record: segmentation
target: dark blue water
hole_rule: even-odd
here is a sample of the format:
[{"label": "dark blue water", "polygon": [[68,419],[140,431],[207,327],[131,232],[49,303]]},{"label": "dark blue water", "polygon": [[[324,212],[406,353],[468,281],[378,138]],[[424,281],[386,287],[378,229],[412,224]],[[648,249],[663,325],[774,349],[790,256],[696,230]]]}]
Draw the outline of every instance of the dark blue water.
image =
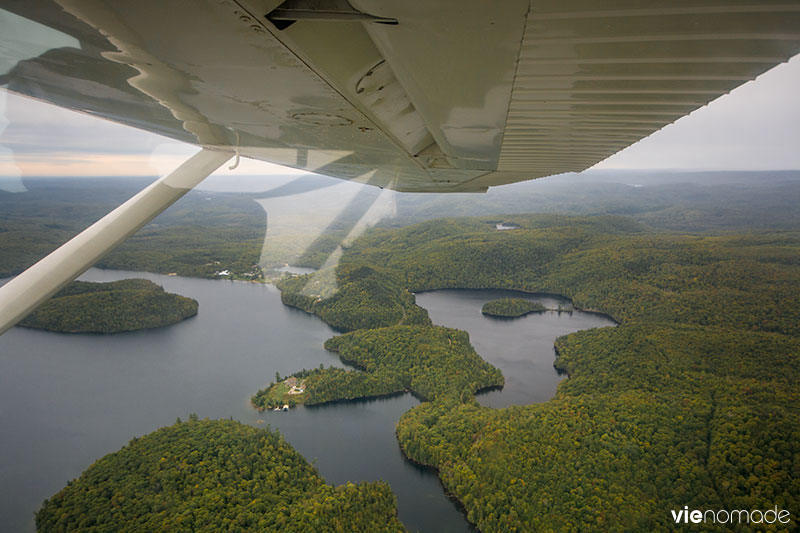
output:
[{"label": "dark blue water", "polygon": [[[400,518],[411,531],[469,531],[469,525],[460,511],[445,495],[434,472],[414,466],[403,457],[393,432],[400,415],[419,403],[411,395],[279,412],[258,413],[249,406],[249,396],[273,380],[276,371],[282,375],[320,365],[341,365],[337,357],[321,348],[324,341],[336,333],[315,316],[281,305],[278,291],[271,285],[205,280],[129,272],[92,270],[82,278],[96,282],[143,276],[173,291],[199,300],[199,316],[166,328],[113,335],[61,334],[14,327],[0,338],[0,532],[33,531],[33,514],[42,502],[87,468],[94,460],[125,445],[130,440],[196,412],[202,418],[232,418],[257,426],[279,428],[298,451],[316,464],[322,476],[332,485],[365,480],[387,480],[397,496]],[[491,405],[496,394],[500,405],[544,400],[551,397],[559,377],[552,369],[552,341],[560,333],[608,323],[597,317],[533,315],[517,321],[500,323],[481,316],[480,307],[485,298],[496,298],[499,291],[442,291],[418,296],[436,322],[468,330],[479,353],[505,371],[507,388],[482,396],[482,402]],[[515,375],[521,368],[544,377],[525,379],[518,389]],[[532,338],[538,339],[542,351],[529,349]]]},{"label": "dark blue water", "polygon": [[478,400],[482,405],[498,408],[546,401],[554,396],[558,383],[564,376],[559,374],[553,366],[555,356],[554,341],[557,337],[580,330],[615,325],[613,321],[604,315],[579,311],[567,312],[548,311],[533,313],[513,319],[487,317],[481,313],[482,306],[489,301],[500,298],[522,298],[542,303],[546,307],[571,309],[571,302],[567,299],[549,295],[527,294],[515,291],[495,290],[442,290],[417,294],[417,303],[428,310],[430,317],[436,324],[466,330],[470,335],[471,342],[481,357],[500,368],[505,378],[505,385],[502,390],[492,390],[478,395]]},{"label": "dark blue water", "polygon": [[398,498],[400,517],[411,531],[467,531],[469,525],[454,503],[446,497],[434,472],[420,469],[404,459],[394,435],[394,427],[401,414],[419,403],[409,395],[394,398],[313,408],[297,408],[287,413],[257,412],[249,406],[249,396],[273,380],[276,371],[284,375],[303,368],[341,364],[336,356],[322,349],[323,342],[336,333],[315,316],[281,305],[278,291],[271,285],[204,280],[129,272],[91,270],[82,280],[101,281],[144,276],[172,291],[198,299],[199,316],[166,328],[113,335],[61,334],[14,327],[0,338],[0,458],[0,531],[33,531],[33,514],[42,502],[87,468],[94,460],[125,445],[133,436],[140,436],[196,412],[201,417],[235,419],[258,426],[279,427],[289,442],[309,460],[313,460],[328,483],[381,479],[390,483]]}]

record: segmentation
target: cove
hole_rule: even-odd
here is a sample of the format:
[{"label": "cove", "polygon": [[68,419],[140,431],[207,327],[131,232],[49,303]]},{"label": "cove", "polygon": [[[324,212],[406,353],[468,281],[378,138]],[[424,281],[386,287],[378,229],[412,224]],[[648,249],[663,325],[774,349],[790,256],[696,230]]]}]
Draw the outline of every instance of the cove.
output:
[{"label": "cove", "polygon": [[315,465],[327,482],[336,485],[351,481],[384,480],[390,484],[398,499],[399,517],[410,531],[469,531],[470,526],[454,501],[447,498],[435,473],[406,461],[395,438],[394,427],[401,414],[420,403],[410,395],[308,408],[300,407],[286,413],[258,412],[249,405],[249,396],[273,380],[276,371],[284,375],[320,364],[342,366],[337,356],[323,349],[324,341],[337,333],[316,317],[281,304],[279,291],[272,285],[91,269],[81,280],[104,281],[140,277],[152,280],[170,291],[199,300],[199,315],[169,327],[111,335],[64,334],[14,327],[0,338],[0,459],[0,531],[34,532],[33,514],[43,502],[80,474],[95,460],[126,445],[128,441],[196,412],[200,418],[229,418],[260,427],[268,425],[281,431],[289,443]]},{"label": "cove", "polygon": [[522,298],[540,303],[547,307],[573,309],[570,300],[556,295],[534,294],[508,290],[480,289],[447,289],[416,294],[417,303],[428,310],[430,318],[438,325],[465,330],[469,333],[471,342],[481,357],[501,369],[505,378],[505,384],[502,389],[485,391],[478,394],[477,398],[480,404],[488,407],[499,408],[547,401],[554,396],[559,381],[564,378],[553,366],[555,356],[554,343],[556,338],[576,331],[598,327],[615,326],[615,322],[608,316],[575,309],[569,312],[546,311],[533,313],[513,319],[488,317],[481,313],[482,306],[491,300],[503,298]]},{"label": "cove", "polygon": [[[337,333],[313,315],[282,305],[278,290],[272,285],[91,269],[81,280],[106,281],[135,277],[150,279],[170,291],[197,299],[200,304],[198,316],[165,328],[110,335],[62,334],[15,327],[0,338],[0,422],[4,432],[0,444],[0,531],[34,531],[33,514],[45,498],[50,497],[97,459],[124,446],[130,440],[196,412],[202,418],[232,418],[257,426],[279,428],[289,443],[314,464],[327,482],[338,485],[348,481],[385,480],[397,495],[399,516],[409,531],[464,532],[472,529],[455,502],[446,497],[434,471],[413,464],[403,456],[393,432],[399,416],[420,403],[409,394],[379,399],[337,403],[315,407],[299,407],[287,413],[257,412],[249,404],[249,396],[272,380],[276,371],[283,375],[322,364],[342,366],[337,356],[323,349],[324,341]],[[506,322],[484,317],[479,311],[484,302],[520,292],[449,290],[418,294],[418,303],[428,309],[435,323],[467,330],[479,354],[502,369],[507,379],[504,389],[479,395],[480,403],[495,407],[549,400],[561,378],[553,369],[553,340],[566,332],[613,324],[607,317],[585,313],[538,313]],[[567,301],[526,295],[551,307]]]}]

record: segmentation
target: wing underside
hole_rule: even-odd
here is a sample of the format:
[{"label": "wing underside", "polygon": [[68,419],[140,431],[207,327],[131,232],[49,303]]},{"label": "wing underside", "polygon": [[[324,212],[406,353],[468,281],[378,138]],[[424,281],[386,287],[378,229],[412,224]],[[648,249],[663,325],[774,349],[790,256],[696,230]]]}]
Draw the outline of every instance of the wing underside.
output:
[{"label": "wing underside", "polygon": [[749,0],[643,1],[639,0],[507,1],[465,0],[119,0],[0,0],[0,84],[18,93],[201,146],[203,150],[170,175],[159,180],[0,289],[0,334],[235,154],[401,191],[473,192],[508,183],[587,168],[796,54],[800,49],[800,2],[781,0],[768,4]]},{"label": "wing underside", "polygon": [[[386,0],[173,0],[166,2],[151,0],[4,0],[0,14],[0,45],[4,60],[0,80],[9,90],[205,147],[239,151],[240,155],[402,191],[481,191],[490,186],[585,169],[800,52],[800,3],[794,1],[761,2],[728,0],[668,1],[584,1]],[[24,20],[38,31],[10,31]]]}]

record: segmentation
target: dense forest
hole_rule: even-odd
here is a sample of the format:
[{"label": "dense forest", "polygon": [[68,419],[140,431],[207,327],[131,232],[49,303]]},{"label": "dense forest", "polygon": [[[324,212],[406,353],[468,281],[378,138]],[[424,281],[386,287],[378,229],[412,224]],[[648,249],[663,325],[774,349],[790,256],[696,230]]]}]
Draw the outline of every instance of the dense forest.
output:
[{"label": "dense forest", "polygon": [[[397,194],[395,215],[380,222],[384,227],[398,227],[441,217],[538,213],[581,215],[617,214],[629,217],[650,230],[724,234],[755,231],[785,231],[800,227],[800,172],[714,172],[595,171],[552,177],[493,188],[487,194]],[[238,193],[192,191],[101,261],[97,266],[211,278],[228,269],[235,278],[252,279],[262,276],[256,264],[269,268],[289,262],[297,266],[321,268],[379,196],[378,188],[365,187],[343,204],[340,214],[328,222],[308,207],[304,193],[340,185],[341,180],[310,175],[270,189],[270,180],[264,179],[264,192]],[[0,192],[0,278],[18,273],[146,186],[151,180],[139,178],[117,179],[90,178],[28,179],[23,180],[28,192]],[[299,227],[279,236],[273,232],[265,241],[266,221],[264,210],[253,200],[279,198],[286,211],[298,214],[287,223]],[[303,222],[312,217],[320,228],[310,238]],[[311,242],[298,249],[298,243]]]},{"label": "dense forest", "polygon": [[167,292],[159,285],[144,279],[129,279],[113,282],[101,283],[74,281],[45,302],[19,323],[20,326],[69,333],[114,333],[167,326],[196,315],[198,311],[198,303],[193,299]]},{"label": "dense forest", "polygon": [[398,324],[415,325],[430,325],[427,311],[415,304],[414,296],[406,291],[400,278],[393,273],[374,268],[365,263],[349,267],[286,278],[277,283],[283,303],[317,315],[333,327],[343,331],[349,331],[357,329],[383,327]]},{"label": "dense forest", "polygon": [[[251,197],[243,195],[192,191],[95,265],[102,268],[147,271],[201,277],[216,277],[217,272],[228,270],[236,277],[251,279],[261,277],[261,271],[257,266],[266,223],[264,212]],[[25,179],[26,192],[12,193],[0,191],[0,278],[17,274],[50,252],[145,187],[150,179],[73,179]]]},{"label": "dense forest", "polygon": [[447,219],[429,222],[397,230],[373,231],[343,256],[342,265],[367,264],[393,272],[407,280],[407,288],[413,292],[443,288],[503,288],[562,294],[572,299],[577,307],[606,312],[620,322],[683,323],[800,335],[800,274],[798,256],[800,236],[792,232],[713,236],[652,233],[625,217],[572,217],[536,215],[509,217],[522,228],[514,231],[498,231],[486,219]]},{"label": "dense forest", "polygon": [[[402,449],[411,459],[437,468],[445,487],[463,503],[469,519],[483,531],[669,529],[673,521],[668,510],[689,507],[734,509],[795,508],[800,504],[800,406],[796,383],[800,375],[800,235],[792,232],[709,236],[656,233],[627,217],[505,216],[504,220],[520,229],[498,232],[495,218],[442,219],[393,230],[373,230],[343,254],[339,272],[368,267],[402,282],[395,293],[443,288],[503,288],[564,294],[580,307],[609,313],[621,326],[574,333],[558,340],[556,366],[569,374],[553,400],[542,404],[496,409],[480,407],[469,394],[435,396],[403,415],[396,429]],[[361,368],[376,368],[368,353],[397,345],[396,358],[403,360],[416,349],[403,349],[402,328],[358,330],[328,342],[331,348],[349,338],[359,339]],[[351,308],[362,315],[370,300],[365,296],[341,309],[345,317]]]},{"label": "dense forest", "polygon": [[356,531],[394,532],[405,531],[397,517],[396,500],[389,486],[382,482],[351,484],[335,487],[325,484],[312,466],[286,443],[280,434],[225,420],[199,420],[194,415],[188,420],[132,440],[126,447],[100,459],[58,493],[45,502],[35,518],[38,531],[122,532],[149,531],[192,532],[246,531],[329,532]]},{"label": "dense forest", "polygon": [[[410,390],[425,401],[446,398],[471,398],[476,391],[489,387],[503,386],[504,380],[500,371],[480,358],[471,346],[466,332],[437,326],[395,326],[386,328],[359,330],[329,339],[325,344],[326,349],[340,353],[341,360],[360,370],[346,370],[334,367],[301,372],[293,376],[305,380],[305,392],[295,400],[310,405],[333,401],[386,395]],[[279,405],[271,391],[281,383],[275,383],[253,396],[252,404],[263,409]]]},{"label": "dense forest", "polygon": [[545,311],[546,307],[540,303],[520,298],[503,298],[490,301],[483,305],[481,312],[485,315],[503,318],[511,318],[520,317],[535,312]]},{"label": "dense forest", "polygon": [[[795,209],[800,199],[800,171],[721,172],[616,171],[588,171],[578,174],[556,176],[492,188],[485,194],[452,194],[408,193],[396,196],[395,214],[381,221],[382,227],[400,227],[442,217],[469,216],[492,216],[496,222],[505,221],[504,215],[538,213],[580,215],[623,215],[637,221],[644,227],[662,232],[720,233],[791,230],[800,227],[800,210]],[[292,265],[321,268],[359,219],[378,198],[380,191],[366,187],[343,207],[340,214],[309,244],[298,254],[286,254],[289,243],[275,243],[275,236],[265,242],[270,258],[291,256]],[[305,184],[309,188],[336,185],[336,180],[319,176],[307,176],[297,180],[295,187]],[[305,206],[304,198],[299,197],[294,211],[300,212]],[[282,238],[299,242],[297,232]],[[292,205],[295,200],[290,196],[284,198],[286,205]],[[305,211],[304,218],[316,215]]]},{"label": "dense forest", "polygon": [[[800,224],[798,172],[661,175],[629,173],[596,181],[589,175],[545,179],[498,188],[485,195],[400,195],[396,215],[346,248],[338,268],[280,282],[284,302],[316,314],[345,334],[327,343],[357,370],[327,369],[298,372],[319,402],[412,389],[428,401],[404,414],[397,427],[398,441],[409,458],[436,468],[446,488],[462,503],[470,521],[483,531],[572,530],[662,530],[674,527],[669,511],[687,506],[718,509],[798,508],[800,493],[800,401],[796,384],[800,378]],[[472,396],[476,388],[498,382],[499,372],[477,359],[465,336],[458,351],[442,343],[463,334],[431,326],[426,311],[415,305],[412,292],[443,288],[503,288],[564,294],[578,307],[609,313],[620,326],[574,333],[558,340],[556,366],[569,374],[552,401],[497,410],[479,406]],[[250,195],[190,194],[107,259],[103,266],[211,277],[224,268],[244,277],[254,274],[264,233],[264,213]],[[0,275],[13,275],[108,210],[110,197],[125,200],[123,193],[91,187],[54,190],[32,183],[30,193],[0,193]],[[316,239],[294,265],[321,267],[332,255],[379,193],[367,188]],[[163,509],[156,501],[141,510],[141,520],[157,519]],[[195,485],[221,482],[219,472],[202,472]],[[67,515],[53,507],[52,499],[39,515],[59,520]],[[225,513],[206,500],[189,513]],[[112,515],[111,511],[81,512],[86,521]],[[485,217],[439,219],[415,223],[440,216],[481,215]],[[521,214],[534,210],[582,215]],[[519,228],[498,232],[497,222]],[[105,487],[92,495],[115,495]]]},{"label": "dense forest", "polygon": [[670,531],[673,522],[668,510],[683,507],[711,509],[795,509],[800,502],[798,420],[797,361],[800,341],[774,334],[720,331],[691,326],[668,328],[622,325],[617,328],[579,332],[560,340],[558,365],[570,371],[570,378],[562,383],[555,399],[542,404],[496,410],[470,404],[427,403],[406,413],[398,425],[398,437],[405,452],[417,461],[436,466],[446,487],[464,503],[470,520],[483,531],[594,530]]}]

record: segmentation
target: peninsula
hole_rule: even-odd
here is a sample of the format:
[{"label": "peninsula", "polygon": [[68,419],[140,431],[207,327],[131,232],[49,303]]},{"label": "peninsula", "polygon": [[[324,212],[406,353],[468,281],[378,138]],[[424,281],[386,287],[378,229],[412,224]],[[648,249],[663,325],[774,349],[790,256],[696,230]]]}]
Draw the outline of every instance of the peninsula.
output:
[{"label": "peninsula", "polygon": [[350,483],[335,487],[325,482],[311,465],[276,432],[251,427],[232,420],[200,420],[193,414],[190,419],[131,440],[127,446],[96,461],[83,474],[45,502],[36,514],[36,525],[39,532],[62,531],[102,532],[107,531],[164,531],[187,532],[249,531],[367,531],[397,533],[405,531],[397,516],[396,498],[385,482]]}]

